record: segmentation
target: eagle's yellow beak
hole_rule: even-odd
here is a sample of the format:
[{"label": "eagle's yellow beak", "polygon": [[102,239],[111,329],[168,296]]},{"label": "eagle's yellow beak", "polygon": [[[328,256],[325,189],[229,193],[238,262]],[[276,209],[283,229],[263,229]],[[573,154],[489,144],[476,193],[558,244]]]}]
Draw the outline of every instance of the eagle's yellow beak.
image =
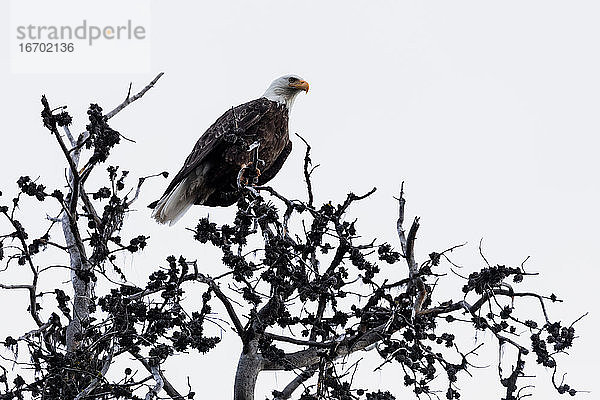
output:
[{"label": "eagle's yellow beak", "polygon": [[289,86],[300,90],[305,90],[303,91],[308,92],[309,88],[309,83],[303,80],[299,80],[295,82],[289,84]]}]

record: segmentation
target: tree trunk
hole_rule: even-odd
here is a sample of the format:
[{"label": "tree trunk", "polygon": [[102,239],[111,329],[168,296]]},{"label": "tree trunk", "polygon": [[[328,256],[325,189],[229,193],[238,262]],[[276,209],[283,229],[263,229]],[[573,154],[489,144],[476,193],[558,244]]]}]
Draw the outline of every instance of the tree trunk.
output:
[{"label": "tree trunk", "polygon": [[71,279],[74,292],[73,305],[73,313],[72,318],[67,328],[66,334],[67,350],[72,351],[77,348],[76,334],[82,332],[82,322],[89,318],[89,304],[91,297],[91,290],[92,282],[86,282],[79,277],[76,272],[90,269],[85,260],[85,255],[80,254],[80,247],[71,229],[69,218],[65,213],[62,220],[63,232],[65,236],[66,242],[70,255]]},{"label": "tree trunk", "polygon": [[254,394],[257,378],[262,368],[262,357],[258,355],[258,338],[253,339],[245,346],[238,363],[238,367],[236,373],[234,391],[234,400],[254,400]]},{"label": "tree trunk", "polygon": [[[87,282],[80,278],[77,274],[78,271],[88,271],[90,268],[85,252],[85,248],[78,231],[77,226],[77,217],[76,213],[70,217],[64,211],[61,222],[66,244],[70,256],[71,280],[74,294],[73,303],[73,313],[72,318],[67,328],[66,333],[67,350],[70,352],[76,349],[78,345],[75,334],[83,332],[82,322],[86,321],[89,317],[89,309],[93,284],[91,280]],[[74,190],[73,186],[76,184],[74,177],[73,170],[69,170],[70,196],[76,196],[75,202],[79,202],[79,190]],[[72,157],[73,165],[77,167],[79,162],[81,147],[73,152]],[[76,143],[67,128],[66,131],[73,146],[77,145],[86,137],[83,134]]]}]

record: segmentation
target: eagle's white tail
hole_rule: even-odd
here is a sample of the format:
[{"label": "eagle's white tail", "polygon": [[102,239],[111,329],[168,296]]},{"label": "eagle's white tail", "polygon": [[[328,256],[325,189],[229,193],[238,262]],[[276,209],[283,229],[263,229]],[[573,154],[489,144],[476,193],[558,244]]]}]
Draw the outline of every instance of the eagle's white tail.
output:
[{"label": "eagle's white tail", "polygon": [[194,203],[197,198],[191,194],[190,179],[184,179],[170,192],[164,195],[158,202],[152,213],[152,217],[156,219],[159,223],[173,225],[181,218]]}]

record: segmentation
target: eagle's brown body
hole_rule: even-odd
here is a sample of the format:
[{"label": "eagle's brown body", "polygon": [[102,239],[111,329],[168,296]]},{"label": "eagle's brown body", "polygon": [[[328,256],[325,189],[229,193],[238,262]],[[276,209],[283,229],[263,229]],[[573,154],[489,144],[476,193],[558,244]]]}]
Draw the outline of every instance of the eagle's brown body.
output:
[{"label": "eagle's brown body", "polygon": [[[152,217],[161,223],[173,224],[194,204],[208,206],[228,206],[234,204],[240,196],[239,184],[246,181],[246,172],[261,170],[256,181],[259,185],[268,182],[277,174],[291,151],[292,145],[289,138],[288,127],[288,114],[298,93],[309,90],[309,84],[296,75],[285,75],[274,80],[261,98],[248,102],[228,110],[212,124],[198,140],[181,169],[175,176],[160,199],[149,205],[153,210]],[[256,162],[250,169],[246,168],[252,162]]]},{"label": "eagle's brown body", "polygon": [[[176,222],[169,214],[176,213],[175,219],[192,204],[200,204],[208,206],[228,206],[236,202],[239,196],[237,185],[237,179],[240,169],[252,160],[253,152],[248,150],[250,145],[258,143],[258,155],[260,160],[264,161],[264,165],[260,165],[261,174],[258,178],[258,184],[264,184],[274,177],[291,151],[291,143],[288,130],[288,109],[282,104],[263,98],[259,98],[228,110],[200,137],[181,169],[175,176],[160,199],[149,206],[155,209],[155,218],[161,222]],[[181,210],[174,208],[174,200],[182,204]]]},{"label": "eagle's brown body", "polygon": [[[260,184],[265,183],[274,177],[281,167],[291,150],[291,143],[288,130],[288,110],[282,105],[264,98],[261,98],[231,109],[218,119],[206,132],[215,131],[215,135],[232,135],[219,142],[206,160],[211,166],[207,183],[215,188],[215,192],[204,201],[195,203],[211,206],[227,206],[232,204],[237,200],[237,196],[231,196],[231,192],[237,192],[237,177],[241,168],[251,162],[253,154],[248,147],[254,143],[259,143],[258,154],[264,165],[259,165],[262,174],[257,178]],[[206,133],[199,140],[194,151],[205,146],[203,139]],[[234,118],[237,120],[237,129],[229,126]],[[188,159],[194,157],[192,153]]]}]

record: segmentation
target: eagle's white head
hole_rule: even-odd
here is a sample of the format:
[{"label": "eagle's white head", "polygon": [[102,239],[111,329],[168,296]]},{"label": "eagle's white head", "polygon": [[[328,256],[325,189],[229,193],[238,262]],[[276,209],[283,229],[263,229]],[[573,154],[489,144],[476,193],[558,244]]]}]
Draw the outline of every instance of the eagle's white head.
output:
[{"label": "eagle's white head", "polygon": [[285,75],[274,80],[267,89],[263,96],[268,99],[285,105],[290,110],[297,95],[302,91],[308,92],[309,88],[309,84],[299,76],[291,74],[289,75]]}]

